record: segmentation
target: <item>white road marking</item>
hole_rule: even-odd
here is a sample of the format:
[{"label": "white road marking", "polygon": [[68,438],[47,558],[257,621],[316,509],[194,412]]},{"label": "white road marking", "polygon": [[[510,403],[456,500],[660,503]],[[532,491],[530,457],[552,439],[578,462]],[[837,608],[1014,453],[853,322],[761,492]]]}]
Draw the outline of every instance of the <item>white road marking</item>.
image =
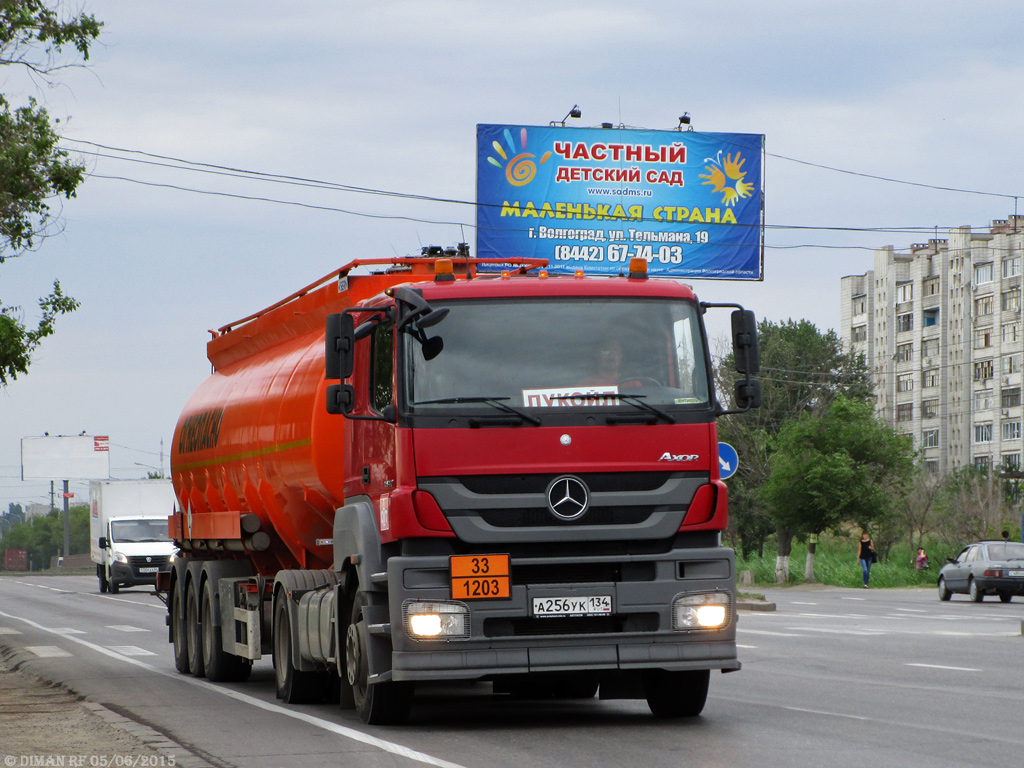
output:
[{"label": "white road marking", "polygon": [[7,627],[0,627],[0,635],[14,635],[23,634],[18,630]]},{"label": "white road marking", "polygon": [[906,666],[954,671],[973,672],[979,672],[983,670],[974,668],[968,668],[920,663],[905,663]]},{"label": "white road marking", "polygon": [[800,605],[815,606],[818,604],[814,602],[809,602],[793,601],[792,605]]},{"label": "white road marking", "polygon": [[[301,721],[343,737],[411,760],[440,768],[466,768],[458,764],[420,752],[320,718],[290,709],[192,677],[188,677],[156,668],[147,663],[73,636],[67,636],[66,639],[109,657],[163,676],[181,683],[189,684],[275,714]],[[19,621],[39,630],[53,633],[50,629],[30,620],[0,611],[0,617]]]},{"label": "white road marking", "polygon": [[87,634],[83,631],[78,629],[72,628],[54,628],[53,632],[65,635],[82,634]]},{"label": "white road marking", "polygon": [[117,653],[127,656],[156,656],[157,654],[151,651],[135,646],[108,646],[109,649]]},{"label": "white road marking", "polygon": [[896,608],[895,611],[900,611],[918,613],[927,613],[928,611],[924,609],[916,609],[900,608]]},{"label": "white road marking", "polygon": [[804,637],[805,635],[764,630],[755,630],[742,627],[738,627],[737,631],[741,633],[748,634],[764,635],[782,637]]},{"label": "white road marking", "polygon": [[148,632],[152,630],[137,627],[130,625],[109,625],[105,628],[110,629],[117,631],[126,632]]},{"label": "white road marking", "polygon": [[757,649],[757,646],[754,646],[737,644],[736,648],[741,649]]},{"label": "white road marking", "polygon": [[870,720],[872,718],[832,712],[808,709],[787,706],[783,708],[791,711],[819,715],[852,719],[864,721]]},{"label": "white road marking", "polygon": [[41,658],[51,658],[70,657],[72,654],[65,650],[56,646],[25,646],[24,649]]}]

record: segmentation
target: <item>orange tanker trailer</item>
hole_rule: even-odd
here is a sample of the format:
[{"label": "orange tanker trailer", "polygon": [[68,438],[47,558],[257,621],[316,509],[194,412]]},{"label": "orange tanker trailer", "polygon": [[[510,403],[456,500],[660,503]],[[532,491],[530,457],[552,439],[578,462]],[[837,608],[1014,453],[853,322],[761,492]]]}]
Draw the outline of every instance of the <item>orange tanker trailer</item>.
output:
[{"label": "orange tanker trailer", "polygon": [[[172,475],[179,508],[169,522],[181,554],[157,587],[167,594],[169,634],[179,671],[218,680],[244,680],[254,660],[272,653],[279,696],[290,702],[319,698],[338,685],[342,701],[369,723],[399,722],[409,714],[416,680],[490,680],[496,691],[558,691],[607,697],[646,697],[656,715],[693,715],[703,708],[709,669],[736,670],[733,557],[718,539],[726,524],[726,492],[718,474],[715,419],[725,411],[714,398],[701,306],[688,287],[672,280],[647,280],[643,261],[619,278],[547,275],[541,262],[508,262],[501,273],[477,274],[482,263],[460,250],[425,249],[424,258],[357,261],[264,310],[215,331],[207,350],[214,372],[196,391],[179,418],[172,447]],[[739,310],[732,317],[737,356],[747,377],[736,392],[741,409],[758,404],[753,314]]]}]

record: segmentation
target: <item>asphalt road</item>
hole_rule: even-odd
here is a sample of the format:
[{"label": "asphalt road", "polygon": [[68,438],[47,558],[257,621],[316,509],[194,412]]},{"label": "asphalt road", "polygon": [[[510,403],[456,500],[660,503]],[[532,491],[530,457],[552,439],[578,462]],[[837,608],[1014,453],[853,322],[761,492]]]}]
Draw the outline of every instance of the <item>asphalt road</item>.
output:
[{"label": "asphalt road", "polygon": [[421,687],[408,726],[388,728],[364,727],[353,714],[328,705],[286,706],[276,701],[270,661],[258,662],[248,683],[214,684],[175,673],[165,627],[163,604],[142,589],[123,590],[119,595],[99,595],[94,576],[1,577],[0,582],[0,640],[27,671],[63,683],[87,698],[164,733],[210,765],[246,767],[379,766],[547,767],[639,765],[652,768],[687,765],[715,767],[969,766],[999,768],[1024,764],[1024,733],[1019,725],[1024,711],[1024,601],[972,603],[960,596],[941,604],[934,590],[858,590],[826,588],[768,590],[775,612],[742,612],[738,621],[743,671],[725,675],[714,673],[705,714],[689,722],[653,720],[645,702],[599,701],[522,702],[492,695],[488,685]]}]

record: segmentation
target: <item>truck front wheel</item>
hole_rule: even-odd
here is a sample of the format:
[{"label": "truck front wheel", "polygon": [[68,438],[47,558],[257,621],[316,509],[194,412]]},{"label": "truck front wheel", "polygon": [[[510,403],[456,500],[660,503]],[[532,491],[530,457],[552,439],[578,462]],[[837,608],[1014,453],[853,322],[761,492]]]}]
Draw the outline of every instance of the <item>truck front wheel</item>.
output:
[{"label": "truck front wheel", "polygon": [[116,580],[113,576],[112,570],[110,571],[107,580],[109,590],[111,594],[117,594],[119,591],[119,586]]},{"label": "truck front wheel", "polygon": [[372,725],[397,725],[406,721],[413,701],[414,687],[412,683],[391,681],[369,684],[368,629],[364,609],[370,603],[365,593],[359,592],[354,600],[350,622],[346,630],[344,643],[345,655],[345,671],[357,714],[364,723]]},{"label": "truck front wheel", "polygon": [[705,705],[708,691],[710,674],[710,670],[681,671],[647,670],[643,677],[645,695],[650,709],[655,717],[666,718],[695,717],[701,713]]},{"label": "truck front wheel", "polygon": [[104,566],[100,565],[97,565],[97,575],[99,583],[99,592],[102,594],[108,592],[108,584],[104,572]]},{"label": "truck front wheel", "polygon": [[209,680],[216,682],[241,682],[247,679],[251,671],[251,661],[225,652],[222,643],[222,629],[214,624],[214,604],[210,581],[204,584],[202,595],[202,618],[201,627],[203,656],[206,676]]}]

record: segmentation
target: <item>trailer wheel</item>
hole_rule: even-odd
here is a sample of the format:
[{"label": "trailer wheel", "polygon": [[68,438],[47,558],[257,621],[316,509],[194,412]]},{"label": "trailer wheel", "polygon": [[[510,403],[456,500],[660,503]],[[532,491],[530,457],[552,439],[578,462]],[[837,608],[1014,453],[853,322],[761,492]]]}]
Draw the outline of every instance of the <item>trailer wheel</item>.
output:
[{"label": "trailer wheel", "polygon": [[183,607],[184,597],[182,591],[182,580],[178,579],[170,592],[170,601],[168,609],[170,618],[175,668],[181,674],[190,674],[186,634],[186,625]]},{"label": "trailer wheel", "polygon": [[273,630],[273,662],[277,687],[276,696],[289,704],[317,701],[324,695],[324,682],[322,673],[296,670],[292,662],[292,633],[287,603],[287,596],[282,593],[275,600]]},{"label": "trailer wheel", "polygon": [[396,725],[406,722],[413,701],[414,687],[410,682],[387,681],[369,684],[368,640],[369,636],[364,609],[369,603],[366,593],[360,592],[356,596],[352,609],[351,619],[347,628],[345,638],[345,659],[347,682],[351,689],[356,711],[362,722],[371,725]]},{"label": "trailer wheel", "polygon": [[185,614],[185,637],[189,670],[195,677],[203,677],[205,668],[202,652],[202,640],[201,636],[199,604],[196,593],[196,582],[194,578],[188,584],[186,591]]},{"label": "trailer wheel", "polygon": [[644,690],[648,704],[655,717],[666,718],[694,717],[700,714],[705,706],[708,691],[710,670],[680,671],[648,670],[643,674]]},{"label": "trailer wheel", "polygon": [[213,612],[213,602],[210,581],[203,585],[201,609],[202,620],[201,625],[202,645],[205,673],[208,679],[215,682],[241,682],[247,679],[251,671],[251,661],[225,652],[222,643],[222,628],[215,626]]}]

